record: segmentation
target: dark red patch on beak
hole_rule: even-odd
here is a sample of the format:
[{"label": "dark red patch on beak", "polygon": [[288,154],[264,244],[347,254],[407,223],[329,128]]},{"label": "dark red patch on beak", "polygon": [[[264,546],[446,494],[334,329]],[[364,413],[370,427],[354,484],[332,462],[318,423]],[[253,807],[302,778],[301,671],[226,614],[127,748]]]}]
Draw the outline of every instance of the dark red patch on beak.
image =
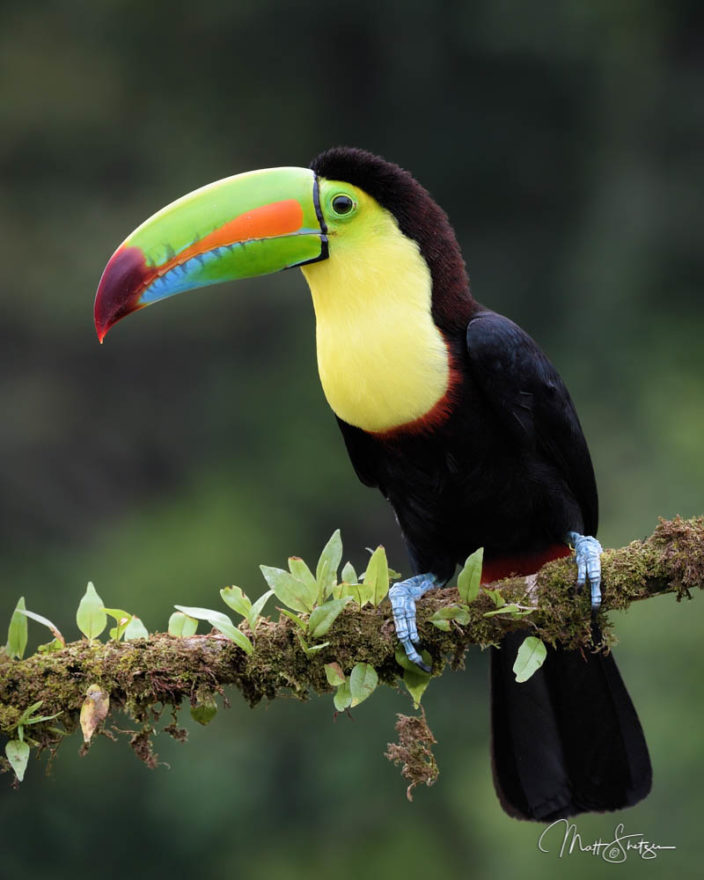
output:
[{"label": "dark red patch on beak", "polygon": [[155,267],[147,267],[143,253],[138,247],[127,247],[118,249],[107,264],[99,283],[94,306],[94,318],[97,335],[101,343],[112,325],[125,316],[143,307],[138,301],[145,288],[156,278],[159,270]]}]

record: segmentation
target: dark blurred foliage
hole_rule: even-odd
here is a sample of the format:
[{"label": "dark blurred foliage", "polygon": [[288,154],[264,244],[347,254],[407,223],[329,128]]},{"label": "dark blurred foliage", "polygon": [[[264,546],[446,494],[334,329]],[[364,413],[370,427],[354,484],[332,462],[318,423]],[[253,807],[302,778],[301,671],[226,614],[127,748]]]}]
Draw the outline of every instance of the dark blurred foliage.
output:
[{"label": "dark blurred foliage", "polygon": [[[363,146],[409,167],[448,211],[464,248],[476,298],[519,321],[547,349],[573,391],[592,450],[602,495],[602,541],[613,546],[650,532],[659,515],[704,513],[704,312],[702,308],[702,15],[696,0],[609,2],[605,0],[315,3],[110,1],[0,4],[0,366],[1,603],[6,621],[19,594],[74,638],[73,612],[89,578],[109,605],[134,610],[151,629],[164,628],[174,602],[217,605],[217,588],[236,581],[254,595],[263,588],[257,563],[281,564],[291,552],[313,557],[338,525],[354,562],[364,561],[364,547],[384,542],[397,568],[406,563],[391,514],[380,497],[357,484],[317,382],[313,318],[304,281],[295,272],[178,298],[119,325],[101,348],[95,340],[90,312],[96,282],[112,250],[146,215],[196,186],[236,172],[278,164],[305,164],[320,150],[339,142]],[[312,876],[471,877],[596,876],[604,865],[586,854],[560,859],[537,852],[538,828],[507,819],[493,795],[489,772],[485,657],[476,651],[464,672],[433,683],[424,702],[439,743],[440,782],[408,805],[398,773],[381,758],[397,712],[410,708],[401,694],[383,693],[334,724],[330,699],[247,709],[236,696],[208,730],[193,729],[189,745],[158,742],[165,765],[150,773],[125,748],[102,740],[80,761],[75,737],[63,746],[49,779],[33,760],[20,791],[0,790],[0,874],[4,877],[174,876],[299,878]],[[580,819],[584,840],[610,837],[617,819],[656,842],[678,846],[648,867],[694,877],[700,870],[704,722],[701,650],[701,599],[685,609],[661,598],[618,618],[619,659],[651,744],[656,787],[647,802],[623,815]],[[633,855],[618,876],[636,876],[645,866]]]}]

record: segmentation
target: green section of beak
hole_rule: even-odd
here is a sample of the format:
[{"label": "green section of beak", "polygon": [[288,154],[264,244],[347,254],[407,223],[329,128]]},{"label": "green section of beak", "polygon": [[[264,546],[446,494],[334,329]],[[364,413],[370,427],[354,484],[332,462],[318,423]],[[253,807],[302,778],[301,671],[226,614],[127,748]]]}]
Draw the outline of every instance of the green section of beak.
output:
[{"label": "green section of beak", "polygon": [[111,258],[100,281],[95,304],[96,329],[101,340],[112,324],[129,313],[157,301],[191,289],[225,281],[265,274],[327,258],[327,238],[318,203],[318,182],[312,170],[299,168],[276,168],[246,173],[215,182],[180,198],[151,217],[130,235]]}]

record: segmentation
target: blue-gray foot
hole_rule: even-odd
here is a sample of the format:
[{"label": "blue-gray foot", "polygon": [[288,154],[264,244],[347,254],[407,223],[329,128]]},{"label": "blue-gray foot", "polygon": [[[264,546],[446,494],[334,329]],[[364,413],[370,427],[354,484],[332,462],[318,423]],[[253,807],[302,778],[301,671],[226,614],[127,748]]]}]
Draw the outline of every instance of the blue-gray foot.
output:
[{"label": "blue-gray foot", "polygon": [[603,548],[597,539],[591,536],[585,536],[575,532],[570,532],[567,537],[570,543],[574,547],[578,572],[577,577],[577,588],[581,589],[588,579],[590,586],[592,612],[595,613],[600,607],[602,598],[601,589],[601,563],[600,558]]},{"label": "blue-gray foot", "polygon": [[403,647],[408,658],[426,672],[430,672],[430,668],[424,662],[415,646],[419,644],[420,640],[417,629],[416,612],[416,600],[430,589],[442,586],[444,582],[439,580],[435,575],[428,573],[414,576],[392,586],[389,591],[389,599],[391,603],[396,634]]}]

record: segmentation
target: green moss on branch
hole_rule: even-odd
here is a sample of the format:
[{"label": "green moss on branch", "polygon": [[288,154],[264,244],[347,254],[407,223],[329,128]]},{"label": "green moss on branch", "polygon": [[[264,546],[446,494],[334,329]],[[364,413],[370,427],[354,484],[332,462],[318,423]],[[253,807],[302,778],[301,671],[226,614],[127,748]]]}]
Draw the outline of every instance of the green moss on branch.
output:
[{"label": "green moss on branch", "polygon": [[[195,705],[233,684],[251,705],[286,694],[305,700],[311,693],[332,693],[324,665],[336,661],[347,675],[357,662],[373,665],[383,683],[394,685],[402,673],[393,656],[397,646],[387,601],[379,607],[346,606],[325,638],[329,645],[311,657],[305,655],[296,636],[296,625],[283,615],[278,621],[261,619],[254,634],[242,625],[255,647],[250,656],[219,634],[178,637],[158,633],[137,641],[100,643],[81,640],[53,653],[36,654],[18,662],[0,652],[0,732],[12,738],[22,711],[39,700],[43,716],[61,712],[59,719],[32,727],[31,737],[40,748],[55,748],[62,738],[57,723],[68,733],[75,729],[88,686],[98,685],[110,695],[110,711],[122,709],[139,725],[131,740],[139,756],[153,764],[149,733],[153,721],[167,707],[177,708],[184,702]],[[484,590],[469,607],[469,624],[444,632],[427,621],[438,608],[458,603],[454,587],[433,592],[418,603],[418,618],[424,646],[432,656],[434,674],[439,675],[446,664],[461,665],[468,646],[497,644],[507,630],[526,627],[547,642],[559,641],[574,648],[589,648],[591,636],[588,590],[578,597],[574,590],[574,565],[568,559],[546,564],[535,576],[509,578],[496,585],[507,602],[535,608],[532,614],[516,620],[507,615],[484,616],[496,606]],[[652,536],[617,550],[607,550],[602,557],[604,599],[600,618],[604,626],[606,613],[661,593],[674,592],[678,600],[704,585],[704,517],[661,521]],[[174,722],[164,729],[180,739],[183,733]]]}]

